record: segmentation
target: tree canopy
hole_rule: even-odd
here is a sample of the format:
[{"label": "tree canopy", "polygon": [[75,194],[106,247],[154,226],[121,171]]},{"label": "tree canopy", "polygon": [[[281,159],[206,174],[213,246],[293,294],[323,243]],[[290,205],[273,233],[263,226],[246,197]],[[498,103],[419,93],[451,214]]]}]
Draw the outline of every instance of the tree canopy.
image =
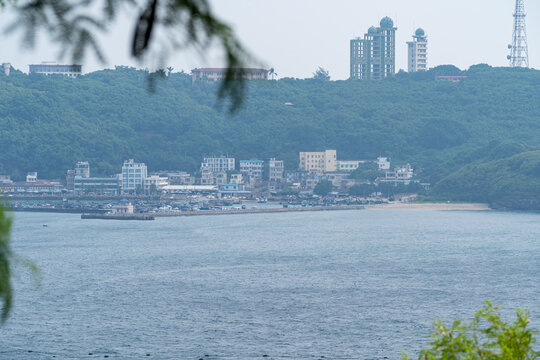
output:
[{"label": "tree canopy", "polygon": [[[536,342],[536,331],[529,328],[530,319],[527,311],[520,309],[516,309],[516,319],[510,323],[503,321],[498,307],[494,306],[487,300],[485,306],[474,315],[474,319],[469,323],[458,320],[454,321],[450,327],[441,320],[437,319],[434,323],[434,332],[431,336],[433,340],[426,349],[422,350],[418,356],[418,360],[532,360],[540,357],[540,352],[535,351],[534,346]],[[409,360],[409,356],[403,355],[402,360]]]},{"label": "tree canopy", "polygon": [[403,74],[381,81],[320,81],[292,79],[273,81],[249,81],[245,106],[233,118],[214,105],[219,84],[193,83],[187,74],[174,72],[158,81],[154,93],[148,93],[146,83],[148,72],[125,67],[95,72],[73,79],[58,76],[26,75],[14,70],[9,78],[0,73],[0,134],[3,141],[0,147],[0,171],[20,180],[29,171],[38,171],[40,178],[63,178],[76,161],[90,160],[92,175],[111,175],[119,172],[123,160],[133,158],[146,163],[150,171],[170,169],[197,171],[203,156],[229,153],[239,159],[267,159],[273,157],[283,159],[288,170],[298,168],[298,152],[336,149],[340,160],[372,160],[379,156],[391,157],[392,165],[410,163],[418,173],[418,178],[432,185],[431,197],[440,200],[501,202],[502,198],[519,196],[532,204],[539,193],[534,168],[540,157],[539,103],[529,99],[540,97],[540,71],[525,69],[495,68],[476,66],[462,73],[468,78],[460,83],[435,81],[435,76],[445,71],[437,68],[424,73]]}]

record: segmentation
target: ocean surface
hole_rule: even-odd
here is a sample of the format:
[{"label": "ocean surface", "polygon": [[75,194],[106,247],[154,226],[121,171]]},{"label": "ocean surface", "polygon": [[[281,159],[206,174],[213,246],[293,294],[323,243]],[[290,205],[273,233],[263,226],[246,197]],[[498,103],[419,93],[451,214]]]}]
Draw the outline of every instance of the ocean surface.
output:
[{"label": "ocean surface", "polygon": [[123,221],[81,220],[77,214],[16,213],[12,247],[18,255],[32,260],[41,269],[42,281],[38,286],[27,269],[18,265],[15,276],[15,306],[9,320],[0,330],[0,359],[88,359],[92,358],[153,359],[399,359],[403,349],[416,358],[417,351],[426,345],[434,317],[470,319],[487,298],[503,305],[503,313],[510,321],[516,307],[529,308],[533,327],[540,329],[540,214],[496,212],[361,210],[352,211],[159,218],[154,221]]}]

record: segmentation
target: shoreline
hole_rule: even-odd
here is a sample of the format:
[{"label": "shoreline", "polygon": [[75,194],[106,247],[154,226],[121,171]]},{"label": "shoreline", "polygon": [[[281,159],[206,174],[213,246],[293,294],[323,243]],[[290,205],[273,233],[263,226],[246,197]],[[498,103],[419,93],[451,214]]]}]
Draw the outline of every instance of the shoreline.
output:
[{"label": "shoreline", "polygon": [[488,204],[480,203],[391,203],[387,204],[364,205],[366,210],[433,210],[456,211],[489,211],[493,210]]}]

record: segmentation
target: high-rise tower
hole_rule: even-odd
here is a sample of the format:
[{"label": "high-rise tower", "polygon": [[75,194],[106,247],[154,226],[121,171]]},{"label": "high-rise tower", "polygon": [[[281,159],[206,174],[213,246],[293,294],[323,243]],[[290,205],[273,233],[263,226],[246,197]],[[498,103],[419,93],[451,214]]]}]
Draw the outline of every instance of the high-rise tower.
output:
[{"label": "high-rise tower", "polygon": [[427,71],[427,37],[423,29],[418,28],[413,36],[414,41],[407,42],[408,48],[408,71],[411,72],[423,71]]},{"label": "high-rise tower", "polygon": [[372,26],[365,35],[363,39],[359,38],[350,40],[350,79],[372,79],[379,80],[395,74],[395,34],[397,29],[392,21],[388,16],[382,19],[378,28]]},{"label": "high-rise tower", "polygon": [[514,18],[513,43],[507,47],[511,50],[511,54],[507,57],[510,62],[510,66],[515,67],[529,67],[528,49],[527,42],[525,18],[526,16],[524,6],[524,0],[516,0],[515,11],[513,16]]}]

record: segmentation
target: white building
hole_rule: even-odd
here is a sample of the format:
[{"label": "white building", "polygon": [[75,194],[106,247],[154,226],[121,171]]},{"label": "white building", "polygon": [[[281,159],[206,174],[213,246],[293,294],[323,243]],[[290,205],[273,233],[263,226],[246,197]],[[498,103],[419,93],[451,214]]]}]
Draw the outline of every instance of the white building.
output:
[{"label": "white building", "polygon": [[416,30],[415,35],[413,35],[413,41],[407,42],[408,48],[408,71],[411,72],[423,71],[427,71],[427,38],[423,29],[420,28]]},{"label": "white building", "polygon": [[57,74],[72,77],[76,77],[82,74],[82,65],[66,65],[58,64],[55,62],[43,62],[40,64],[35,64],[29,65],[29,73],[36,73],[48,75],[53,75]]},{"label": "white building", "polygon": [[201,171],[208,168],[212,173],[225,172],[235,169],[235,159],[223,156],[218,157],[205,157],[201,165]]},{"label": "white building", "polygon": [[414,175],[414,171],[410,164],[408,164],[405,166],[396,167],[393,171],[386,171],[385,175],[385,179],[381,180],[381,182],[385,182],[400,183],[407,185],[409,184]]},{"label": "white building", "polygon": [[282,160],[276,160],[275,158],[271,158],[269,161],[269,182],[279,183],[283,181],[284,173],[284,161]]},{"label": "white building", "polygon": [[90,166],[88,161],[80,161],[75,164],[75,171],[74,176],[78,176],[84,178],[89,178],[90,176]]},{"label": "white building", "polygon": [[143,163],[135,163],[133,159],[129,159],[124,161],[122,168],[122,192],[125,193],[134,192],[137,190],[142,191],[144,185],[144,181],[147,177],[147,166]]},{"label": "white building", "polygon": [[390,162],[387,157],[378,157],[377,160],[378,169],[381,170],[389,170],[390,168]]},{"label": "white building", "polygon": [[357,169],[358,169],[359,165],[364,163],[367,161],[359,160],[339,160],[338,163],[337,170],[340,172],[351,172]]},{"label": "white building", "polygon": [[146,194],[150,193],[154,190],[158,192],[162,191],[165,186],[169,185],[169,182],[167,177],[163,177],[156,175],[146,177],[143,181],[143,189]]},{"label": "white building", "polygon": [[28,172],[26,178],[26,182],[29,183],[35,183],[37,180],[37,172]]},{"label": "white building", "polygon": [[257,181],[262,179],[263,169],[264,165],[264,161],[260,160],[240,160],[240,172],[245,175],[247,179],[251,182]]},{"label": "white building", "polygon": [[113,214],[133,214],[134,212],[134,207],[132,203],[125,199],[122,199],[120,203],[113,206]]}]

